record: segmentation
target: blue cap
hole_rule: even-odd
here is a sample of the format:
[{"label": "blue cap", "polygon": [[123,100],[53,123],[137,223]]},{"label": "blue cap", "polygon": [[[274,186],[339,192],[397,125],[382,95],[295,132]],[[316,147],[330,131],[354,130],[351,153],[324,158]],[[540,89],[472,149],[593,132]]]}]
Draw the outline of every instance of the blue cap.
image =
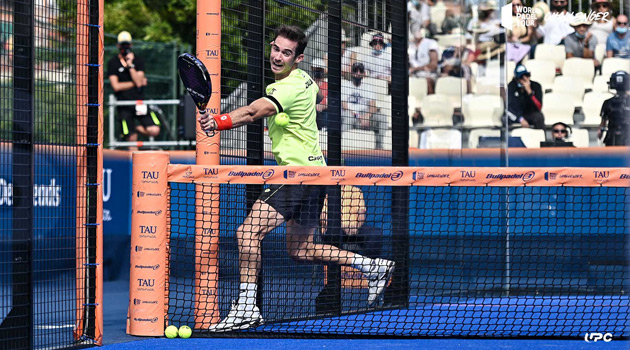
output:
[{"label": "blue cap", "polygon": [[516,66],[514,72],[514,76],[518,79],[522,78],[524,75],[531,76],[530,72],[527,69],[524,65],[520,64]]}]

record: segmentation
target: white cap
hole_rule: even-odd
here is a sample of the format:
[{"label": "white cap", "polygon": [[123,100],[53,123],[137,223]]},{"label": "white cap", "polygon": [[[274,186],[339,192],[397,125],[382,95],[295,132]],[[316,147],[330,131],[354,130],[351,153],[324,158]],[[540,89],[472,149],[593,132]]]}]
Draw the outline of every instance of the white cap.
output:
[{"label": "white cap", "polygon": [[132,42],[132,38],[130,33],[127,31],[123,31],[119,33],[117,39],[118,37],[118,43],[130,43]]},{"label": "white cap", "polygon": [[311,67],[316,68],[326,68],[324,60],[320,58],[315,58],[312,63],[311,66]]}]

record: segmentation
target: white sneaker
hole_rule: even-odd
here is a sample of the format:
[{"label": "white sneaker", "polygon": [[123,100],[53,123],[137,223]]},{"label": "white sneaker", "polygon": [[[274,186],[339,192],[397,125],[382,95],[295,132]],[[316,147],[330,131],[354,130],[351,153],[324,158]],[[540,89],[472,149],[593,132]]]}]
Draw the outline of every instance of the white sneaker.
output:
[{"label": "white sneaker", "polygon": [[224,332],[247,329],[248,328],[255,327],[264,323],[264,321],[257,306],[253,305],[237,304],[236,301],[232,301],[232,306],[227,316],[219,323],[211,326],[207,329],[211,332]]},{"label": "white sneaker", "polygon": [[382,295],[394,270],[395,262],[384,259],[378,258],[373,260],[373,262],[370,268],[370,273],[367,274],[369,291],[368,304],[371,305]]}]

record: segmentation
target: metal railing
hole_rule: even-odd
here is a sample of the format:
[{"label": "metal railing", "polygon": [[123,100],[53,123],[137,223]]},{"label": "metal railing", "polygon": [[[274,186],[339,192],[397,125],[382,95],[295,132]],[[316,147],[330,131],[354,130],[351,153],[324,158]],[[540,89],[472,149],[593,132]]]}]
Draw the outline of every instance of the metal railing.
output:
[{"label": "metal railing", "polygon": [[[118,147],[162,147],[185,146],[192,146],[196,145],[196,140],[171,140],[157,141],[153,140],[153,137],[150,137],[149,141],[118,141],[115,135],[116,107],[121,106],[135,106],[138,102],[135,100],[117,100],[114,94],[110,94],[108,99],[109,117],[108,123],[109,129],[108,135],[109,147],[111,149]],[[178,99],[166,99],[164,100],[142,100],[143,103],[147,105],[179,105],[181,101]],[[161,121],[162,125],[166,125],[165,121]]]}]

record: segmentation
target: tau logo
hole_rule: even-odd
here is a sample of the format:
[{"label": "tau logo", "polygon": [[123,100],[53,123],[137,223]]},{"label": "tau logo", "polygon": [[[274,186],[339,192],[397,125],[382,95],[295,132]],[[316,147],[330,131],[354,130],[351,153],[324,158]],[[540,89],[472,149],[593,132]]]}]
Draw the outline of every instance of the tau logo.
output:
[{"label": "tau logo", "polygon": [[211,108],[207,109],[209,111],[209,113],[214,114],[219,114],[219,112],[218,108]]},{"label": "tau logo", "polygon": [[154,180],[158,178],[159,176],[159,172],[157,171],[143,171],[141,172],[143,180],[144,179],[150,179]]},{"label": "tau logo", "polygon": [[157,228],[157,226],[153,225],[148,226],[142,225],[140,225],[140,228],[141,234],[156,234]]},{"label": "tau logo", "polygon": [[596,179],[608,179],[610,174],[610,171],[593,171],[594,175]]},{"label": "tau logo", "polygon": [[210,228],[203,228],[202,231],[202,235],[205,236],[209,236],[213,234],[213,230]]},{"label": "tau logo", "polygon": [[346,170],[331,170],[331,176],[336,177],[344,177],[346,174]]},{"label": "tau logo", "polygon": [[138,283],[138,287],[154,287],[155,283],[155,279],[137,279]]},{"label": "tau logo", "polygon": [[606,334],[592,332],[594,333],[586,333],[584,337],[584,339],[587,343],[596,342],[600,340],[603,340],[604,342],[608,342],[612,341],[613,337],[614,336],[610,333],[604,333]]},{"label": "tau logo", "polygon": [[214,175],[214,176],[218,175],[218,169],[214,168],[204,168],[204,175]]},{"label": "tau logo", "polygon": [[205,50],[206,52],[206,56],[213,57],[218,57],[219,55],[219,50]]},{"label": "tau logo", "polygon": [[476,171],[460,171],[461,177],[464,178],[475,178],[476,176]]}]

